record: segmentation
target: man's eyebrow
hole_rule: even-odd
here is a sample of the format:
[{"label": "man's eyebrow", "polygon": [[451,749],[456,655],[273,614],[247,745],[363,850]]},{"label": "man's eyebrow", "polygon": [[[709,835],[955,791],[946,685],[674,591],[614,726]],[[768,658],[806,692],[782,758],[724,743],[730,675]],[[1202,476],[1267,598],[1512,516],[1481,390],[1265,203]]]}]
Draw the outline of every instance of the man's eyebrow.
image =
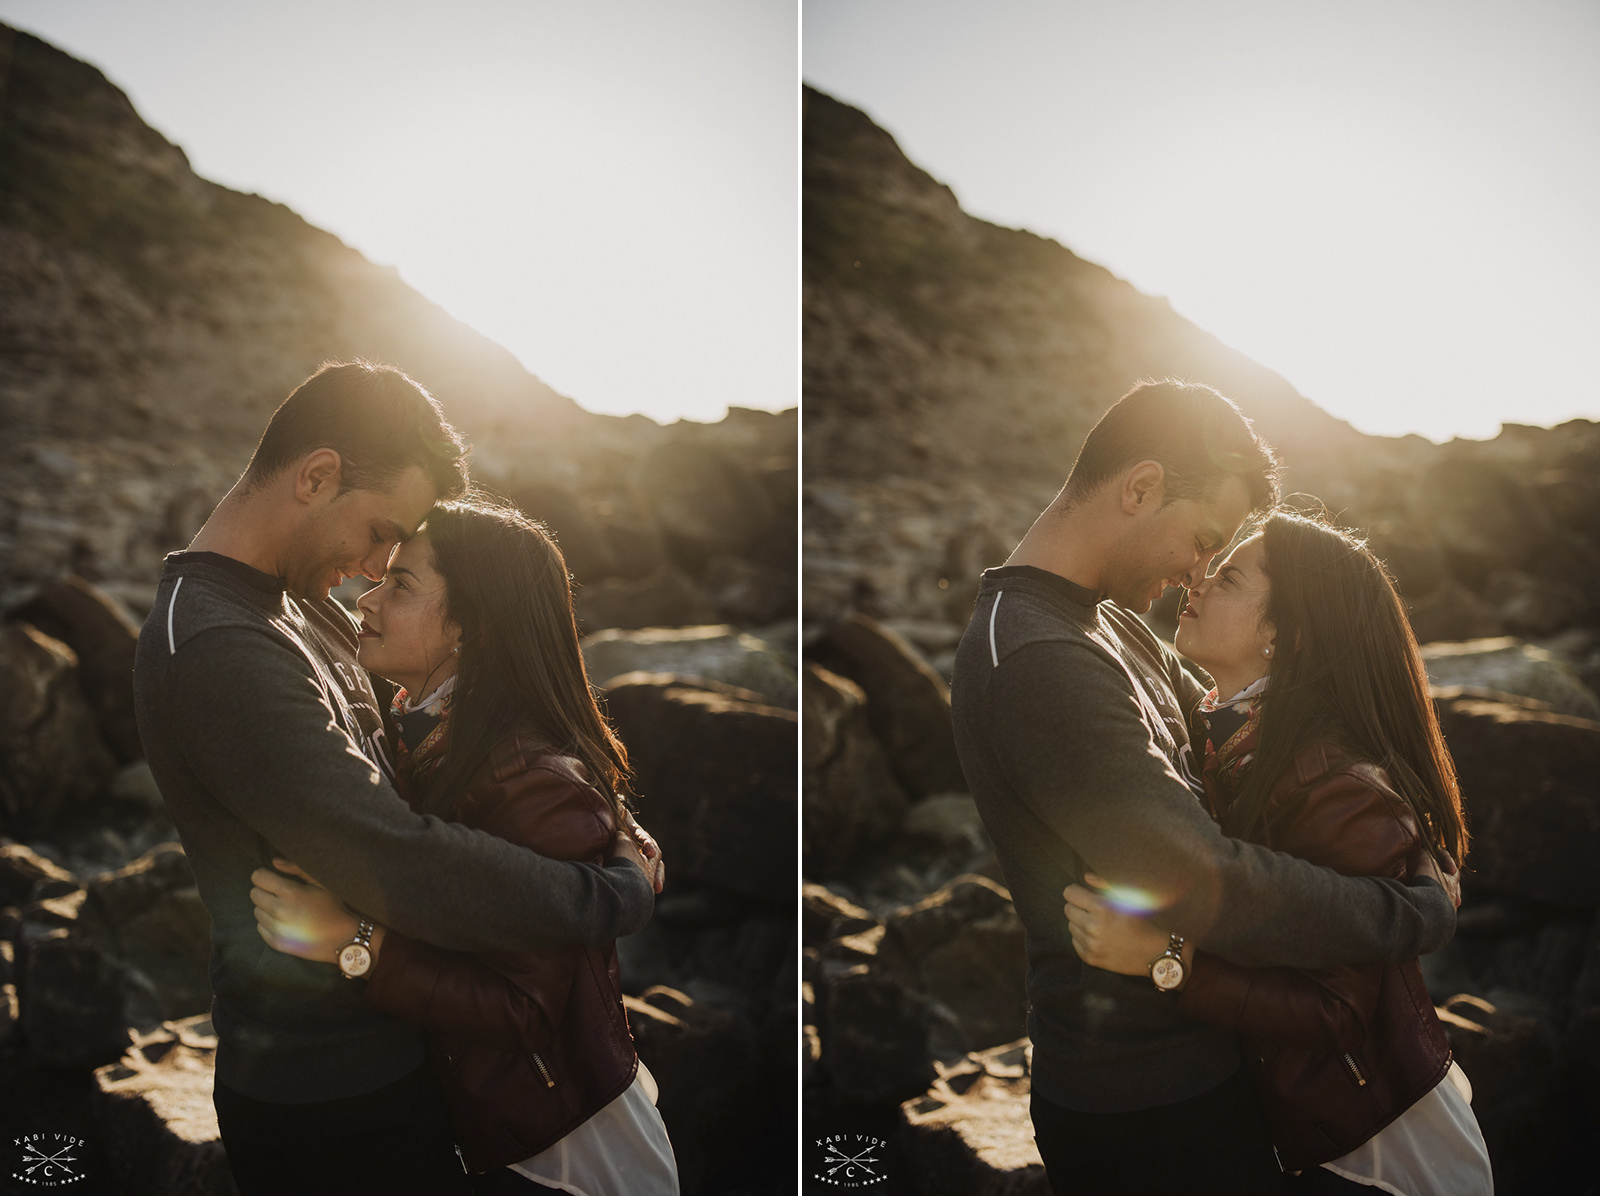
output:
[{"label": "man's eyebrow", "polygon": [[403,543],[415,537],[416,531],[406,531],[398,522],[391,519],[386,521],[387,538],[393,539]]}]

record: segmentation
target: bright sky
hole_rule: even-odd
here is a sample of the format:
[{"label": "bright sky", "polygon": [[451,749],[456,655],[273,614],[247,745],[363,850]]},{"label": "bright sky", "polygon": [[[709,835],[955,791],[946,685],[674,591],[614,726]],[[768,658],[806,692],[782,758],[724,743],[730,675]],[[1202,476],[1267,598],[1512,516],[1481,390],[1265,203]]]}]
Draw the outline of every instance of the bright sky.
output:
[{"label": "bright sky", "polygon": [[1600,217],[1600,5],[1586,0],[1015,0],[803,0],[804,79],[865,111],[977,217],[1050,236],[1150,293],[1167,296],[1179,312],[1282,375],[1317,404],[1370,433],[1493,437],[1501,421],[1550,425],[1575,416],[1600,418]]},{"label": "bright sky", "polygon": [[795,5],[781,0],[450,0],[0,0],[0,17],[97,66],[128,94],[143,118],[184,150],[202,177],[284,203],[380,263],[397,266],[405,282],[513,352],[531,372],[591,410],[715,421],[731,405],[781,410],[798,402],[798,35]]}]

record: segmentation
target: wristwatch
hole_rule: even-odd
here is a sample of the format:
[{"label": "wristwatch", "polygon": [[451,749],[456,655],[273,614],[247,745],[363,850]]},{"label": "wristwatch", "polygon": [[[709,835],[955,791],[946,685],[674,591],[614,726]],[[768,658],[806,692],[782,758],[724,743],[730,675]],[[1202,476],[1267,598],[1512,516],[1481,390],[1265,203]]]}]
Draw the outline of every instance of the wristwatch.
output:
[{"label": "wristwatch", "polygon": [[1180,935],[1171,932],[1167,949],[1150,964],[1151,979],[1159,992],[1172,992],[1178,990],[1184,983],[1186,975],[1181,953],[1185,939]]},{"label": "wristwatch", "polygon": [[359,924],[353,940],[340,948],[337,959],[340,972],[345,978],[353,980],[363,978],[370,970],[373,963],[371,948],[371,938],[376,925],[364,917]]}]

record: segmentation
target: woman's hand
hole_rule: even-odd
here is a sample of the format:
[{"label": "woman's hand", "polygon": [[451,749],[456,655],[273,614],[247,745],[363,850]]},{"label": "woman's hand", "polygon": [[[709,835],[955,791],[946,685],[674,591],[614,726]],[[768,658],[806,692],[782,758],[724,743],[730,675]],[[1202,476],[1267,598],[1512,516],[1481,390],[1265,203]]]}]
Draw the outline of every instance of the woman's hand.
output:
[{"label": "woman's hand", "polygon": [[[1123,975],[1147,975],[1152,962],[1167,950],[1169,933],[1153,925],[1145,914],[1125,912],[1114,907],[1098,893],[1084,886],[1073,885],[1064,890],[1065,910],[1075,951],[1087,965]],[[1105,887],[1098,877],[1088,873],[1085,884]]]},{"label": "woman's hand", "polygon": [[623,808],[620,828],[611,858],[625,857],[634,863],[649,879],[656,894],[662,893],[665,881],[664,858],[658,843],[634,818],[631,811]]},{"label": "woman's hand", "polygon": [[[354,939],[360,920],[333,894],[288,860],[274,859],[274,870],[264,868],[253,871],[251,896],[260,935],[274,950],[312,961],[336,963],[340,948]],[[304,883],[291,877],[303,878]]]}]

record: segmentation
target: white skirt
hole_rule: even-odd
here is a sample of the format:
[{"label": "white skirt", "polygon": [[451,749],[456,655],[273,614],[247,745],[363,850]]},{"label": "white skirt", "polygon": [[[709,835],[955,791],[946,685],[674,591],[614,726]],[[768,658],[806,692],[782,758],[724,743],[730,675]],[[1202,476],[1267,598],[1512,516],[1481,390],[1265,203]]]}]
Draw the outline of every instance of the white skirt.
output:
[{"label": "white skirt", "polygon": [[1484,1139],[1470,1106],[1472,1087],[1455,1061],[1439,1084],[1381,1132],[1346,1155],[1322,1165],[1345,1179],[1398,1196],[1493,1196],[1493,1179]]},{"label": "white skirt", "polygon": [[658,1088],[641,1060],[634,1082],[626,1091],[570,1133],[539,1154],[509,1168],[541,1184],[579,1196],[678,1196],[679,1188],[675,1159],[665,1126],[656,1106]]}]

